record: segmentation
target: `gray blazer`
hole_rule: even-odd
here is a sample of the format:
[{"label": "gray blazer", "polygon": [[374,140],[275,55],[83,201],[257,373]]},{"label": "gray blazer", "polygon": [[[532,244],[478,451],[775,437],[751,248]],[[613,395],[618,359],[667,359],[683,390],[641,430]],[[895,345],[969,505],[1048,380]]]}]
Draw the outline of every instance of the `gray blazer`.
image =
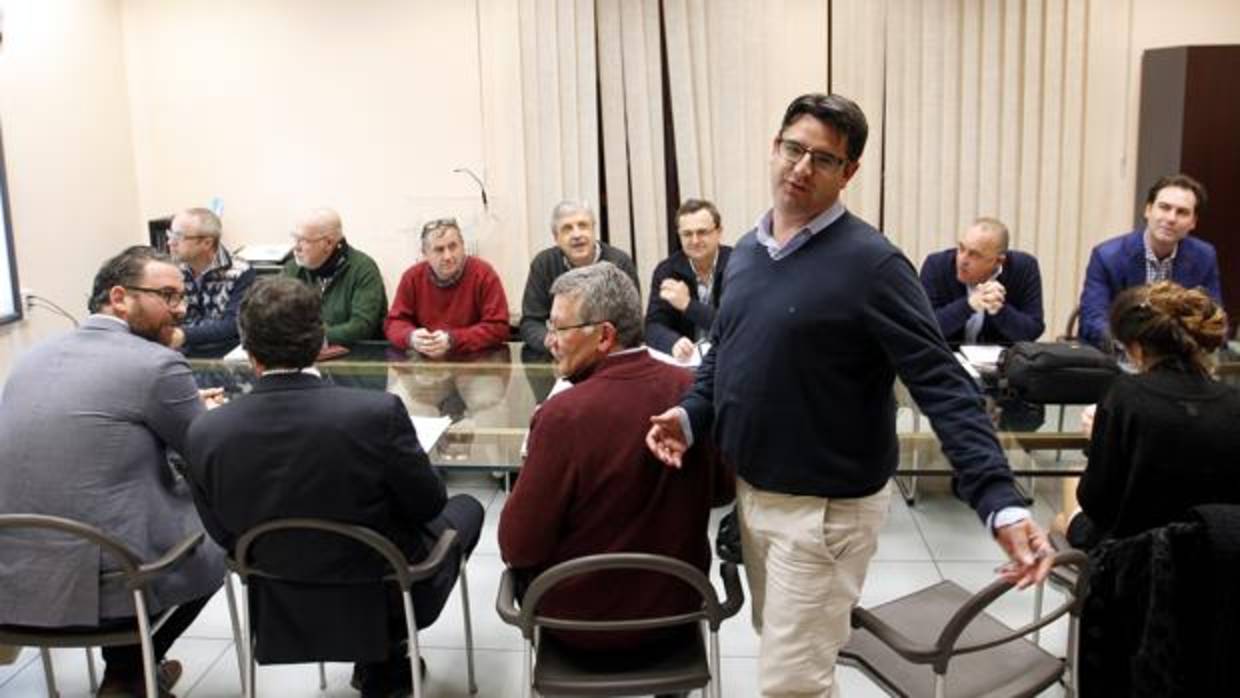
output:
[{"label": "gray blazer", "polygon": [[[148,562],[202,527],[184,482],[168,465],[166,450],[181,450],[190,421],[204,410],[187,362],[175,351],[130,333],[126,325],[108,317],[90,316],[77,331],[48,340],[29,350],[16,364],[0,398],[0,513],[42,513],[88,522],[120,538]],[[48,536],[0,534],[0,623],[42,626],[93,625],[106,618],[133,617],[132,596],[119,585],[99,586],[99,573],[117,566],[93,545]],[[151,612],[215,592],[224,576],[223,552],[209,540],[152,590]]]}]

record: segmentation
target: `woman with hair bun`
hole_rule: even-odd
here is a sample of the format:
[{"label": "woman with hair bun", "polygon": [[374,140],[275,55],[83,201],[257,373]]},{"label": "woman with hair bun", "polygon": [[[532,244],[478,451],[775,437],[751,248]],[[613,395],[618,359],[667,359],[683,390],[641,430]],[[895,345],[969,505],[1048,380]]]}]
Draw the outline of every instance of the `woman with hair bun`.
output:
[{"label": "woman with hair bun", "polygon": [[1093,419],[1088,463],[1076,491],[1080,509],[1067,526],[1067,538],[1074,547],[1089,548],[1105,537],[1125,537],[1170,523],[1191,506],[1209,503],[1240,503],[1240,469],[1235,465],[1240,453],[1240,390],[1213,379],[1214,355],[1226,340],[1227,315],[1205,292],[1166,281],[1125,290],[1113,303],[1109,319],[1111,335],[1137,373],[1118,376],[1098,406]]}]

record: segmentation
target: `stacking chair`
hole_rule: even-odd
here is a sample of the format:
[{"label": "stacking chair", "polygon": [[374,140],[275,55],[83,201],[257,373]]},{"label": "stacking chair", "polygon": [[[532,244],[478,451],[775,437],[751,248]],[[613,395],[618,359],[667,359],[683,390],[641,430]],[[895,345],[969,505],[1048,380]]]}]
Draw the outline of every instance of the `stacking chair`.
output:
[{"label": "stacking chair", "polygon": [[[1082,599],[1082,583],[1070,591],[1064,603],[1045,616],[1015,631],[985,612],[985,608],[1013,587],[1007,582],[998,579],[973,595],[953,582],[944,581],[904,597],[870,609],[854,608],[851,620],[854,629],[847,645],[840,651],[841,662],[859,667],[892,695],[907,697],[933,696],[939,698],[951,696],[994,696],[1013,697],[1036,696],[1069,672],[1067,695],[1075,696],[1075,627],[1070,628],[1068,658],[1055,657],[1023,637],[1069,613],[1074,627],[1079,617]],[[1055,555],[1054,566],[1082,565],[1086,558],[1080,551],[1065,551]]]},{"label": "stacking chair", "polygon": [[[738,612],[744,601],[735,564],[725,562],[720,569],[728,596],[722,603],[706,575],[691,565],[670,557],[639,553],[610,553],[583,557],[558,564],[540,574],[529,586],[518,609],[515,597],[516,580],[510,568],[502,575],[496,608],[503,621],[519,628],[526,642],[523,675],[526,695],[628,696],[677,692],[701,688],[706,696],[721,697],[720,664],[718,630],[721,623]],[[697,590],[703,600],[698,610],[671,616],[621,620],[580,620],[549,617],[537,614],[539,603],[547,592],[567,579],[584,574],[616,569],[653,571],[675,577]],[[552,637],[543,635],[542,629],[569,631],[629,631],[673,626],[694,625],[697,631],[691,642],[661,658],[655,664],[626,671],[601,672],[582,666]]]},{"label": "stacking chair", "polygon": [[[263,568],[261,561],[253,560],[253,550],[263,537],[276,532],[315,531],[350,539],[378,554],[388,564],[389,572],[380,579],[353,580],[357,584],[381,581],[396,584],[401,593],[408,640],[414,698],[423,698],[423,689],[419,666],[420,655],[412,591],[413,584],[434,576],[448,561],[448,553],[457,543],[457,532],[449,528],[440,536],[426,558],[417,564],[410,564],[403,552],[387,538],[366,527],[320,519],[289,518],[275,520],[255,526],[240,536],[236,545],[234,557],[229,559],[229,567],[240,579],[245,590],[246,608],[251,608],[252,578],[292,584],[314,585],[321,580],[297,578]],[[236,643],[241,649],[243,694],[249,698],[256,696],[256,665],[254,647],[259,630],[253,627],[247,612],[238,624],[238,614],[230,583],[226,583],[233,627],[241,631]],[[462,554],[458,575],[464,618],[469,690],[472,695],[477,693],[474,668],[472,632],[465,559]],[[320,688],[326,688],[322,663],[320,663]]]},{"label": "stacking chair", "polygon": [[148,696],[158,696],[153,640],[153,635],[176,610],[176,606],[165,609],[153,619],[148,614],[147,595],[152,582],[171,570],[191,553],[205,539],[201,531],[187,538],[156,560],[144,563],[139,556],[120,540],[91,525],[55,516],[29,514],[0,515],[0,533],[22,530],[52,533],[84,540],[99,547],[100,551],[119,565],[120,569],[101,574],[101,583],[121,583],[131,592],[134,604],[135,624],[110,624],[98,627],[49,628],[22,626],[0,626],[0,643],[36,647],[40,649],[49,698],[58,697],[49,649],[55,647],[86,648],[89,675],[92,695],[97,691],[98,685],[91,648],[139,644],[143,650],[145,691]]}]

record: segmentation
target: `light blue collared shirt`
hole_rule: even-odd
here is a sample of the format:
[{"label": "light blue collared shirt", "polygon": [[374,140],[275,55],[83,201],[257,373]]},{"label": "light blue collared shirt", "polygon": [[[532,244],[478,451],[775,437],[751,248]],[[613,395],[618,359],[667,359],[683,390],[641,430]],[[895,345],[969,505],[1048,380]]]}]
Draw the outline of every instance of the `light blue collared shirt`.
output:
[{"label": "light blue collared shirt", "polygon": [[789,256],[802,246],[811,238],[835,222],[844,215],[846,209],[842,202],[837,199],[835,203],[810,221],[781,246],[775,239],[772,233],[773,214],[770,209],[760,217],[755,225],[757,241],[764,246],[771,258],[777,261]]}]

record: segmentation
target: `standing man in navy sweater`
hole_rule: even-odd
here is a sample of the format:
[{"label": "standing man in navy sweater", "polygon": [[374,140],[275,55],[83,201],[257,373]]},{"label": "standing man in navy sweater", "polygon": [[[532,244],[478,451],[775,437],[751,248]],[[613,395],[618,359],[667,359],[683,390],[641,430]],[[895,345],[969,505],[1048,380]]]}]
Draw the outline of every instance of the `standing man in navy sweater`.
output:
[{"label": "standing man in navy sweater", "polygon": [[897,374],[929,418],[956,473],[953,489],[981,515],[1011,560],[1004,575],[1024,586],[1045,578],[1051,548],[1015,489],[1009,467],[982,407],[979,393],[948,350],[913,266],[880,232],[845,210],[838,195],[857,170],[869,128],[859,106],[838,95],[808,94],[791,102],[772,145],[770,160],[773,206],[736,245],[725,274],[727,288],[712,333],[713,350],[705,357],[693,387],[677,406],[653,417],[647,445],[666,463],[675,466],[695,439],[715,438],[726,463],[737,468],[737,498],[745,568],[753,601],[753,623],[760,636],[760,684],[762,696],[838,696],[834,673],[836,654],[848,638],[850,610],[858,598],[887,511],[891,478],[898,461],[893,384]]}]

